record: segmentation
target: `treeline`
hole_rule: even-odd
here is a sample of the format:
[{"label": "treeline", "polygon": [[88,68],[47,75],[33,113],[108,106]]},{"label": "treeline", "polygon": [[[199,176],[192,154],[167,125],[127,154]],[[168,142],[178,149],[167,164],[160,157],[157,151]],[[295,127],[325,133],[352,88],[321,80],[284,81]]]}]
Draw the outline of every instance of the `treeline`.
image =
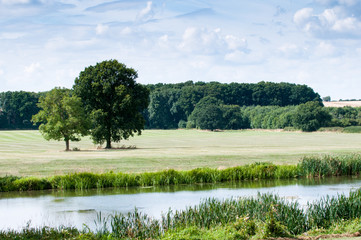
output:
[{"label": "treeline", "polygon": [[[146,120],[146,128],[153,129],[193,128],[210,129],[247,129],[251,128],[270,129],[283,129],[289,127],[310,131],[316,130],[321,127],[344,127],[361,125],[361,108],[346,107],[342,108],[323,108],[320,96],[307,86],[288,83],[281,83],[261,82],[256,84],[240,83],[223,84],[216,82],[209,83],[188,81],[183,83],[173,84],[164,84],[146,85],[150,90],[150,104],[143,114]],[[0,93],[0,129],[38,129],[31,122],[31,117],[39,112],[38,102],[40,97],[46,92],[38,93],[18,91]]]},{"label": "treeline", "polygon": [[38,93],[22,91],[15,91],[13,92],[10,91],[6,92],[0,92],[0,129],[37,129],[39,126],[34,126],[31,120],[33,115],[39,112],[39,107],[37,106],[40,96],[45,95],[45,92]]},{"label": "treeline", "polygon": [[[311,101],[322,102],[319,94],[315,93],[313,89],[305,85],[299,85],[287,83],[260,82],[256,84],[244,83],[236,83],[224,84],[216,82],[205,83],[188,81],[188,82],[176,84],[165,84],[147,85],[151,91],[149,107],[145,113],[148,128],[157,129],[164,129],[184,127],[188,121],[190,127],[193,126],[204,128],[195,123],[195,119],[201,116],[204,108],[209,112],[208,117],[220,122],[233,122],[225,125],[223,128],[243,128],[248,126],[243,121],[240,112],[240,107],[247,106],[284,106],[297,105]],[[222,124],[220,123],[213,123],[219,128]],[[234,122],[233,118],[237,118],[239,122]]]},{"label": "treeline", "polygon": [[[270,106],[268,105],[281,106],[297,105],[311,101],[317,101],[321,102],[321,97],[309,87],[305,85],[299,85],[288,83],[281,83],[261,82],[256,84],[238,83],[224,84],[216,82],[208,83],[187,81],[189,82],[174,84],[164,84],[146,85],[150,90],[150,103],[148,108],[143,114],[147,121],[146,128],[166,129],[183,127],[199,102],[206,97],[216,98],[224,107],[224,114],[227,116],[239,111],[237,106]],[[45,92],[38,93],[21,91],[9,92],[0,93],[0,129],[35,129],[39,126],[34,126],[31,122],[31,117],[40,111],[39,107],[37,106],[40,96],[45,96]],[[242,128],[244,125],[238,123],[225,126],[225,128]]]}]

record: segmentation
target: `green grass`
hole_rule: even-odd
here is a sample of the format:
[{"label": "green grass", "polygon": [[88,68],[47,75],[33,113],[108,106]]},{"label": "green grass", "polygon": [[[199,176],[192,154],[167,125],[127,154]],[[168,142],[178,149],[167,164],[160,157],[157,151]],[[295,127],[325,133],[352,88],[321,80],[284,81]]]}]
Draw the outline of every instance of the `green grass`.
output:
[{"label": "green grass", "polygon": [[345,127],[343,131],[345,133],[361,133],[361,126],[352,126],[348,127]]},{"label": "green grass", "polygon": [[0,176],[12,175],[19,176],[35,176],[40,177],[45,176],[60,175],[77,172],[90,172],[101,173],[110,171],[119,172],[134,172],[157,171],[168,169],[183,170],[208,167],[221,169],[258,162],[272,162],[276,164],[297,164],[300,158],[306,155],[323,154],[343,154],[360,151],[361,135],[329,132],[304,133],[296,132],[258,131],[236,131],[214,132],[191,130],[145,130],[142,135],[112,146],[116,147],[136,145],[136,149],[120,149],[108,150],[98,149],[89,138],[85,138],[80,142],[71,143],[71,148],[78,147],[81,151],[64,152],[65,142],[49,141],[44,140],[38,131],[0,131]]}]

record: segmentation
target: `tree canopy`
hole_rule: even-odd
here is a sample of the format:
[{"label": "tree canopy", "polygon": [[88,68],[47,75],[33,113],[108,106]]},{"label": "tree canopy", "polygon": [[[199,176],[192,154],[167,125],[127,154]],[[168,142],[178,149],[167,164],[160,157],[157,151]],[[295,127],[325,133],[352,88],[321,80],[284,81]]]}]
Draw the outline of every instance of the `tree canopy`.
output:
[{"label": "tree canopy", "polygon": [[[225,84],[217,82],[197,82],[187,81],[187,82],[175,84],[164,84],[146,85],[151,90],[150,97],[150,104],[146,113],[148,128],[159,128],[164,129],[177,127],[179,123],[188,120],[198,103],[205,97],[212,97],[222,101],[224,106],[229,105],[237,106],[241,107],[246,106],[278,106],[282,107],[287,106],[297,105],[311,101],[315,101],[322,102],[319,94],[315,93],[313,89],[305,85],[300,85],[289,83],[283,83],[261,82],[255,84],[247,83],[235,83]],[[245,122],[240,122],[229,125],[227,127],[245,126]],[[225,114],[229,117],[231,115]]]},{"label": "tree canopy", "polygon": [[66,144],[66,151],[70,151],[69,145],[69,141],[79,141],[80,137],[88,134],[89,122],[86,117],[86,115],[79,97],[71,95],[71,90],[63,88],[54,88],[44,96],[40,97],[38,105],[41,110],[31,118],[34,123],[41,123],[39,129],[45,139],[49,140],[52,139],[60,141],[60,140],[64,140]]},{"label": "tree canopy", "polygon": [[127,68],[125,64],[120,63],[116,60],[110,60],[98,63],[94,66],[90,66],[84,69],[76,79],[73,89],[76,95],[80,97],[89,116],[92,121],[91,134],[93,141],[101,144],[106,142],[106,148],[111,148],[111,142],[118,142],[123,139],[127,139],[136,133],[141,134],[141,130],[144,129],[145,120],[141,112],[147,108],[149,101],[149,91],[146,87],[136,83],[137,73],[133,68]]},{"label": "tree canopy", "polygon": [[327,122],[331,120],[331,116],[324,108],[319,102],[312,101],[304,104],[301,104],[298,106],[294,116],[294,126],[302,130],[303,131],[308,131],[306,132],[314,131],[318,130],[320,127],[325,126]]},{"label": "tree canopy", "polygon": [[223,119],[223,114],[221,108],[222,101],[221,101],[214,97],[208,96],[200,100],[196,105],[193,112],[192,113],[189,118],[190,121],[194,122],[195,127],[202,129],[210,129],[208,130],[222,129],[224,128]]},{"label": "tree canopy", "polygon": [[34,114],[38,113],[39,109],[37,105],[38,99],[41,94],[32,92],[19,91],[11,92],[9,91],[7,92],[0,93],[0,128],[15,129],[27,129],[36,128],[31,124],[30,120]]}]

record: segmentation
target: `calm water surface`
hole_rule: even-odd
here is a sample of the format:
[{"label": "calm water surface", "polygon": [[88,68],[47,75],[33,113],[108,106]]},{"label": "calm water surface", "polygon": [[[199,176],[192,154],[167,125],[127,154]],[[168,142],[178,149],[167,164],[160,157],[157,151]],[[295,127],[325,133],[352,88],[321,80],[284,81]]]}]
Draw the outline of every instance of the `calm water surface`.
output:
[{"label": "calm water surface", "polygon": [[0,193],[0,230],[14,229],[18,230],[29,224],[34,227],[43,226],[72,226],[82,229],[85,224],[95,230],[95,221],[99,212],[104,216],[116,213],[127,213],[137,208],[148,215],[158,218],[170,208],[174,210],[184,209],[188,206],[193,206],[199,204],[201,200],[211,197],[221,199],[236,197],[255,196],[259,193],[273,193],[299,203],[304,207],[308,201],[313,201],[327,195],[334,196],[342,193],[347,194],[351,191],[361,187],[361,178],[332,178],[320,180],[289,180],[257,181],[249,182],[194,185],[142,188],[113,189],[78,191],[40,191],[16,193]]}]

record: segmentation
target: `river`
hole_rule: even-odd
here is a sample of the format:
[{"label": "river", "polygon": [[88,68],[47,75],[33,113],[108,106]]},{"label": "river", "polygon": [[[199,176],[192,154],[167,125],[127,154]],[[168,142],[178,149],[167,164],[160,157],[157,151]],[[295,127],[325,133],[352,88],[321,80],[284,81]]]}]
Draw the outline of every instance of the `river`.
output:
[{"label": "river", "polygon": [[334,196],[338,194],[347,194],[351,191],[361,187],[361,178],[343,177],[313,180],[304,179],[261,181],[245,181],[236,183],[206,184],[159,187],[112,189],[77,191],[43,191],[0,193],[0,230],[14,229],[18,230],[23,228],[28,224],[33,227],[49,226],[53,227],[64,226],[72,226],[81,229],[86,225],[91,229],[96,229],[95,221],[99,213],[104,217],[116,213],[127,213],[134,210],[134,208],[155,218],[159,218],[162,214],[170,209],[179,210],[196,205],[203,199],[210,198],[216,198],[220,199],[253,196],[259,193],[273,193],[293,201],[297,201],[304,207],[308,201],[313,201],[327,195]]}]

